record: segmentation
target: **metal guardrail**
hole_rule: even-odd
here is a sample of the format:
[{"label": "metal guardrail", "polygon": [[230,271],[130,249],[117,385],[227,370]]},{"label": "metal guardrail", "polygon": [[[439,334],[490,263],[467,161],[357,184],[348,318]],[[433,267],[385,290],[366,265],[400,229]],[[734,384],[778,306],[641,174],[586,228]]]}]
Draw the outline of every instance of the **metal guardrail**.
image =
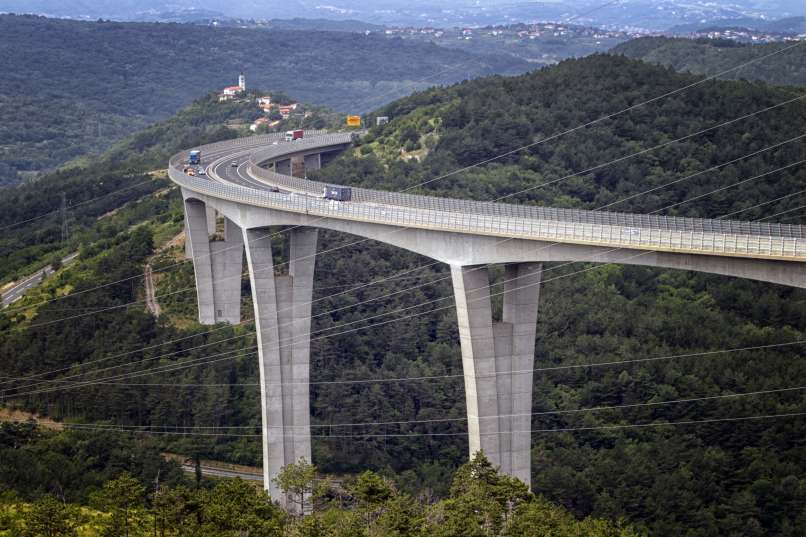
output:
[{"label": "metal guardrail", "polygon": [[[223,184],[185,175],[177,165],[187,156],[185,152],[171,159],[170,177],[179,185],[202,194],[241,203],[325,217],[363,221],[389,225],[516,238],[616,247],[742,257],[757,257],[806,261],[806,243],[803,226],[747,222],[714,220],[551,208],[453,199],[353,188],[351,203],[341,203],[306,195],[273,193],[237,185]],[[258,165],[303,152],[336,147],[350,142],[350,134],[333,134],[275,146],[254,152],[247,170],[257,178],[279,187],[320,196],[325,184],[276,173]],[[267,141],[251,137],[234,142],[231,148],[259,147]],[[206,151],[226,148],[225,142],[202,148]]]}]

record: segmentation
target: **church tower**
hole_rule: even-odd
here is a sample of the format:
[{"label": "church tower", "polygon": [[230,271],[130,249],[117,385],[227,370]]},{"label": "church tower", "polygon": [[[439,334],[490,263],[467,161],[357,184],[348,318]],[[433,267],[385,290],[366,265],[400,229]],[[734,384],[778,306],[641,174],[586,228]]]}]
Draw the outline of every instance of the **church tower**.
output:
[{"label": "church tower", "polygon": [[241,73],[238,80],[238,84],[240,88],[241,91],[246,91],[246,87],[245,76],[242,71]]}]

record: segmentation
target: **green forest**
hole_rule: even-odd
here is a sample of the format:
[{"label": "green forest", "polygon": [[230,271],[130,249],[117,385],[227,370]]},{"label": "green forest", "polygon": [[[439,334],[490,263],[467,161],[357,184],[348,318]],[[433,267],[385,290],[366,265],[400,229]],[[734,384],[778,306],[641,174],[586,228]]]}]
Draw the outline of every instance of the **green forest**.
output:
[{"label": "green forest", "polygon": [[312,514],[304,517],[287,513],[274,504],[258,484],[236,479],[217,480],[188,478],[175,462],[164,461],[155,442],[100,432],[73,431],[45,432],[31,423],[0,425],[0,454],[5,464],[0,467],[0,537],[99,537],[103,536],[218,537],[311,537],[328,535],[334,537],[428,537],[479,536],[524,537],[535,535],[605,537],[639,537],[643,534],[625,524],[590,518],[578,521],[563,509],[529,492],[523,482],[498,474],[482,454],[461,467],[452,475],[449,496],[438,502],[430,502],[424,497],[413,497],[399,490],[394,482],[368,470],[348,479],[336,481],[322,477],[315,467],[303,460],[288,467],[276,478],[281,489]]},{"label": "green forest", "polygon": [[[492,477],[467,491],[462,378],[312,386],[313,423],[335,434],[313,438],[313,461],[323,476],[357,475],[372,469],[389,505],[377,512],[354,490],[347,514],[320,513],[299,523],[298,535],[340,535],[327,524],[348,524],[339,517],[354,517],[370,535],[395,534],[379,521],[403,508],[438,535],[531,535],[523,528],[550,520],[567,521],[578,534],[597,535],[577,524],[603,524],[604,531],[645,532],[654,536],[798,536],[806,533],[806,454],[803,417],[600,430],[595,427],[643,425],[804,412],[802,344],[806,337],[806,294],[801,290],[738,279],[633,266],[547,265],[541,294],[535,382],[532,460],[532,496],[521,497],[516,484]],[[534,146],[478,168],[432,181],[416,190],[440,195],[531,204],[694,216],[799,222],[806,168],[793,165],[803,158],[806,99],[795,100],[801,90],[748,82],[710,81],[556,139],[552,135],[697,82],[700,78],[618,56],[597,55],[514,78],[495,76],[421,92],[377,110],[393,119],[319,174],[321,180],[400,191],[530,143]],[[192,266],[182,262],[182,246],[159,249],[182,226],[182,210],[175,193],[130,205],[98,224],[87,221],[79,259],[0,318],[0,369],[10,378],[65,368],[57,375],[0,382],[0,397],[16,406],[73,422],[163,429],[216,427],[221,436],[116,434],[175,452],[245,464],[260,465],[257,371],[253,325],[206,327],[197,325]],[[346,246],[316,259],[312,381],[461,375],[461,362],[448,268],[407,252],[372,242],[349,246],[355,237],[320,232],[320,251]],[[216,104],[202,100],[173,120],[145,132],[137,158],[108,163],[110,176],[145,172],[175,149],[235,134],[212,124],[246,112],[234,108],[218,118]],[[158,295],[165,312],[158,320],[144,311],[141,273],[147,260],[159,271]],[[497,533],[460,533],[451,522],[478,516],[494,509]],[[582,171],[772,106],[766,112],[589,172]],[[455,423],[347,427],[340,424],[456,417]],[[725,398],[678,404],[577,412],[595,407],[651,403],[713,396]],[[24,494],[20,502],[45,502],[42,493],[57,494],[61,481]],[[395,433],[458,433],[454,436],[370,437],[366,434]],[[180,130],[199,116],[203,127],[180,138]],[[124,468],[144,485],[154,476]],[[351,291],[352,287],[384,277],[385,282]],[[617,529],[608,522],[622,519],[631,528]],[[504,514],[504,506],[535,516]],[[478,495],[495,502],[477,508]],[[620,200],[654,187],[652,194]],[[99,382],[64,386],[65,380]],[[252,316],[246,295],[243,317]],[[145,498],[137,509],[153,509]]]},{"label": "green forest", "polygon": [[[722,78],[754,80],[785,86],[806,86],[806,46],[797,42],[783,42],[758,45],[744,44],[729,40],[670,38],[662,37],[648,37],[632,40],[618,45],[610,51],[614,54],[621,54],[627,57],[668,66],[680,72],[688,72],[712,76],[731,69],[736,66],[757,58],[765,57],[763,61],[758,62],[725,74]],[[792,53],[774,53],[792,47]]]},{"label": "green forest", "polygon": [[239,72],[245,72],[248,87],[260,87],[290,94],[297,99],[353,113],[370,110],[417,89],[492,73],[514,73],[529,70],[529,63],[506,55],[475,55],[430,44],[353,33],[288,30],[267,31],[232,28],[211,28],[194,25],[73,21],[31,16],[0,15],[0,118],[0,186],[12,185],[88,153],[98,153],[122,138],[171,115],[201,95],[236,83]]}]

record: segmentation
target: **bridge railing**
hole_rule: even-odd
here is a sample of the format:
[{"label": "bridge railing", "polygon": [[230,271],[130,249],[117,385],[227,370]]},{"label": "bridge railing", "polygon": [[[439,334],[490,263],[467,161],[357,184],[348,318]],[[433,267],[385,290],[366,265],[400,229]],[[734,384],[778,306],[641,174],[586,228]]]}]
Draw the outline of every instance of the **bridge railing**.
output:
[{"label": "bridge railing", "polygon": [[206,196],[254,206],[306,214],[313,216],[359,221],[396,226],[524,239],[650,250],[719,255],[754,256],[775,259],[806,259],[806,240],[796,238],[741,234],[717,233],[700,230],[687,231],[649,227],[627,228],[620,224],[616,225],[549,219],[525,218],[521,216],[486,214],[428,209],[372,203],[343,203],[302,194],[276,193],[229,184],[224,184],[186,175],[179,169],[171,168],[169,172],[172,180],[184,188]]},{"label": "bridge railing", "polygon": [[[383,191],[352,187],[352,199],[357,202],[372,203],[438,211],[467,213],[507,218],[521,218],[623,227],[628,229],[655,228],[669,231],[715,233],[793,238],[806,238],[806,226],[788,224],[680,217],[658,215],[556,208],[529,205],[467,200]],[[321,149],[327,149],[350,143],[350,134],[337,134],[318,137],[289,146],[285,144],[271,147],[255,153],[250,160],[248,171],[255,178],[280,187],[321,196],[325,184],[277,173],[260,166],[264,163],[286,157],[290,154]]]}]

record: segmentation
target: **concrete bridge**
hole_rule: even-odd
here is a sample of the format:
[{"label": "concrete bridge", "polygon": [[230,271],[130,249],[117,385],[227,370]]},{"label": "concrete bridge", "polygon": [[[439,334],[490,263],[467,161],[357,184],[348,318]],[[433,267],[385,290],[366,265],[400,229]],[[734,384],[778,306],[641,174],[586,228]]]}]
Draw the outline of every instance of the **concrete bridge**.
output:
[{"label": "concrete bridge", "polygon": [[[394,245],[445,263],[451,266],[461,346],[466,396],[470,455],[481,449],[501,470],[530,484],[532,388],[534,360],[539,291],[543,262],[611,262],[707,272],[806,288],[806,231],[802,226],[561,209],[450,199],[353,188],[349,203],[322,199],[324,184],[304,179],[305,172],[319,167],[351,144],[351,134],[306,134],[306,139],[286,143],[277,135],[258,136],[201,147],[207,176],[188,176],[182,171],[187,152],[172,157],[169,168],[170,178],[181,187],[185,205],[188,252],[194,263],[201,323],[239,322],[242,261],[245,250],[251,283],[259,347],[263,434],[264,485],[276,499],[281,497],[271,480],[283,466],[311,456],[309,388],[311,305],[318,228],[336,230]],[[290,261],[285,274],[276,275],[267,226],[290,226]],[[502,318],[493,318],[487,265],[504,263],[506,278]],[[215,213],[224,217],[224,236],[215,233]]]}]

